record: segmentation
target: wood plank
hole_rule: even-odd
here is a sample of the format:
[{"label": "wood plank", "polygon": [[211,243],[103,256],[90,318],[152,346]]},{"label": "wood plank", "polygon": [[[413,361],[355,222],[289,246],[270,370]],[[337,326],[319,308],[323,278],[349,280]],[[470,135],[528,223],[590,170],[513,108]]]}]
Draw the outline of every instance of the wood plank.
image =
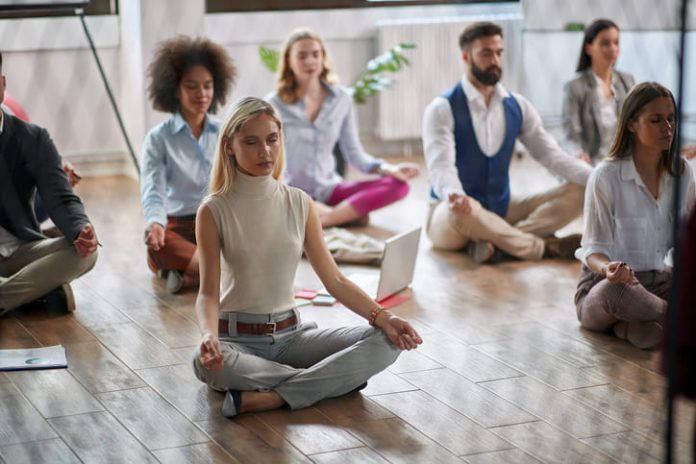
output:
[{"label": "wood plank", "polygon": [[500,332],[517,341],[521,341],[577,367],[589,367],[616,361],[617,357],[593,345],[574,339],[569,339],[565,334],[535,322],[499,326]]},{"label": "wood plank", "polygon": [[210,439],[170,404],[148,387],[98,394],[97,398],[125,428],[150,450],[185,446],[207,442]]},{"label": "wood plank", "polygon": [[510,463],[519,464],[538,464],[542,462],[527,453],[519,449],[514,449],[508,450],[487,453],[483,453],[463,457],[468,464],[506,464]]},{"label": "wood plank", "polygon": [[444,447],[401,419],[396,418],[353,423],[349,430],[371,448],[375,450],[392,464],[407,464],[418,463],[439,464],[462,463],[463,461]]},{"label": "wood plank", "polygon": [[159,462],[107,412],[96,412],[48,419],[51,425],[81,460],[85,462],[121,462],[154,463]]},{"label": "wood plank", "polygon": [[316,409],[312,407],[293,411],[283,410],[275,410],[257,414],[257,418],[269,426],[305,455],[310,455],[364,446],[364,444],[348,431],[338,427]]},{"label": "wood plank", "polygon": [[473,346],[475,349],[511,366],[527,375],[538,379],[558,389],[564,389],[605,384],[609,382],[607,378],[593,374],[582,369],[571,365],[553,356],[547,354],[523,342],[511,341],[506,341]]},{"label": "wood plank", "polygon": [[242,415],[231,421],[219,415],[209,420],[197,423],[209,436],[239,462],[253,464],[264,462],[275,463],[311,463],[310,459],[301,453],[279,434],[270,427],[262,422],[254,415]]},{"label": "wood plank", "polygon": [[142,378],[156,391],[192,421],[200,421],[220,416],[222,404],[224,400],[224,394],[214,391],[196,378],[190,364],[184,365],[180,364],[158,368],[138,370],[138,375]]},{"label": "wood plank", "polygon": [[635,432],[623,432],[615,434],[605,435],[583,439],[581,441],[601,451],[619,461],[628,463],[655,464],[662,462],[663,456],[663,445],[642,434]]},{"label": "wood plank", "polygon": [[538,420],[534,416],[476,384],[447,369],[439,369],[430,371],[402,374],[404,378],[438,400],[485,427],[491,427]]},{"label": "wood plank", "polygon": [[0,446],[32,441],[51,439],[58,437],[46,421],[19,391],[14,384],[8,383],[0,384]]},{"label": "wood plank", "polygon": [[33,314],[30,316],[23,316],[19,318],[20,322],[35,339],[45,346],[78,342],[95,341],[94,336],[81,325],[77,321],[71,314]]},{"label": "wood plank", "polygon": [[95,327],[91,329],[102,343],[124,363],[131,369],[141,369],[175,364],[179,363],[179,359],[159,340],[154,337],[140,327],[133,323],[109,325],[107,326]]},{"label": "wood plank", "polygon": [[154,451],[155,456],[163,463],[172,464],[188,464],[192,463],[201,464],[236,464],[240,462],[234,458],[221,447],[214,442],[169,449],[163,449]]},{"label": "wood plank", "polygon": [[79,464],[80,460],[75,455],[61,439],[52,439],[5,446],[0,447],[0,458],[7,464],[43,463],[60,464]]},{"label": "wood plank", "polygon": [[663,397],[666,387],[666,378],[660,374],[651,371],[632,363],[621,360],[584,369],[595,374],[602,375],[610,380],[611,384],[615,385],[620,388],[647,399],[655,401]]},{"label": "wood plank", "polygon": [[443,367],[441,364],[426,356],[417,349],[416,350],[406,351],[402,352],[395,362],[391,366],[387,367],[389,371],[396,374],[411,372],[423,371],[433,369],[438,369]]},{"label": "wood plank", "polygon": [[99,403],[66,369],[53,369],[51,370],[41,370],[12,372],[9,376],[23,394],[30,400],[43,416],[47,418],[75,414],[102,411],[103,407]]},{"label": "wood plank", "polygon": [[659,436],[664,429],[666,417],[666,407],[663,400],[656,402],[649,401],[624,391],[612,385],[604,385],[579,389],[569,390],[564,393],[568,396],[608,415],[614,419],[624,424],[629,428],[649,436]]},{"label": "wood plank", "polygon": [[461,455],[494,451],[512,448],[510,444],[499,438],[455,410],[420,391],[375,396],[372,399],[418,429],[422,433],[448,449],[454,454]]},{"label": "wood plank", "polygon": [[568,335],[574,338],[594,346],[598,349],[603,350],[624,360],[638,365],[646,369],[656,372],[660,372],[660,359],[659,350],[642,350],[634,347],[627,342],[619,339],[612,334],[594,332],[583,329],[579,326],[579,322],[556,317],[550,315],[543,320],[543,324]]},{"label": "wood plank", "polygon": [[521,372],[458,340],[448,337],[440,337],[426,340],[419,348],[420,352],[442,365],[463,376],[473,382],[477,382],[521,376]]},{"label": "wood plank", "polygon": [[134,372],[129,369],[116,357],[100,343],[96,342],[79,343],[66,345],[66,349],[69,371],[89,392],[94,393],[141,387],[146,384]]},{"label": "wood plank", "polygon": [[367,387],[360,392],[364,395],[369,396],[416,390],[418,388],[388,370],[386,370],[377,374],[369,379]]},{"label": "wood plank", "polygon": [[583,464],[590,463],[594,464],[611,463],[615,462],[611,457],[550,425],[542,421],[513,425],[490,429],[494,432],[534,457],[544,462],[555,463],[560,462],[568,464]]},{"label": "wood plank", "polygon": [[107,275],[107,280],[99,285],[99,294],[113,304],[118,304],[118,308],[126,315],[140,326],[145,328],[153,336],[168,346],[174,348],[195,345],[200,341],[200,333],[196,323],[179,314],[152,293],[145,290],[125,279]]},{"label": "wood plank", "polygon": [[358,392],[354,392],[337,398],[331,398],[320,401],[313,406],[334,423],[341,425],[350,425],[356,422],[378,420],[394,417],[391,412],[383,408],[367,397]]},{"label": "wood plank", "polygon": [[386,460],[370,448],[364,447],[319,454],[312,455],[312,461],[317,464],[340,464],[349,463],[374,464],[389,464],[389,461]]},{"label": "wood plank", "polygon": [[[73,317],[83,326],[88,328],[110,326],[114,324],[120,324],[132,322],[131,319],[126,316],[113,305],[103,298],[85,282],[87,276],[94,274],[97,270],[92,271],[81,278],[71,283],[76,299],[80,304],[79,308],[73,313]],[[101,259],[101,255],[96,264],[99,265]]]},{"label": "wood plank", "polygon": [[493,392],[497,395],[515,404],[540,418],[578,438],[582,438],[625,431],[629,429],[624,425],[615,421],[606,415],[535,379],[527,377],[481,383],[483,387]]},{"label": "wood plank", "polygon": [[0,349],[10,349],[33,348],[41,346],[39,342],[14,318],[7,316],[0,318]]}]

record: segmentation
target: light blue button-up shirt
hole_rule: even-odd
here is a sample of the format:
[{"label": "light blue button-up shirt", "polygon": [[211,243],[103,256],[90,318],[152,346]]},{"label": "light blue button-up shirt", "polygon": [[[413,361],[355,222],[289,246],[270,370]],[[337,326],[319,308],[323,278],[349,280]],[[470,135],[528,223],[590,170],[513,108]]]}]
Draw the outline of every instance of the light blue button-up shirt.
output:
[{"label": "light blue button-up shirt", "polygon": [[286,158],[284,178],[288,184],[301,189],[308,193],[312,198],[323,202],[328,199],[336,186],[343,179],[336,171],[336,164],[333,151],[337,142],[347,163],[364,172],[373,172],[382,162],[365,152],[359,140],[355,112],[352,99],[345,89],[337,85],[326,84],[327,95],[314,122],[309,120],[303,100],[290,104],[284,103],[274,92],[265,97],[280,113],[284,126],[284,137]]},{"label": "light blue button-up shirt", "polygon": [[146,225],[156,223],[166,225],[168,216],[183,216],[195,214],[200,203],[208,192],[210,175],[219,131],[219,123],[206,116],[203,130],[199,139],[195,139],[190,128],[179,112],[151,130],[145,138],[142,152],[141,181],[141,197]]}]

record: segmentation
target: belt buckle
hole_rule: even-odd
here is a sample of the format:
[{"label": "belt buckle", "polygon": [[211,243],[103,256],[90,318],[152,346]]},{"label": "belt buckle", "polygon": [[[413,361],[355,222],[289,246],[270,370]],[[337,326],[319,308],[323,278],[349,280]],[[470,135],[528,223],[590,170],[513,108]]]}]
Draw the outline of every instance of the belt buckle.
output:
[{"label": "belt buckle", "polygon": [[268,322],[264,324],[265,328],[264,332],[267,333],[275,333],[276,331],[276,322]]}]

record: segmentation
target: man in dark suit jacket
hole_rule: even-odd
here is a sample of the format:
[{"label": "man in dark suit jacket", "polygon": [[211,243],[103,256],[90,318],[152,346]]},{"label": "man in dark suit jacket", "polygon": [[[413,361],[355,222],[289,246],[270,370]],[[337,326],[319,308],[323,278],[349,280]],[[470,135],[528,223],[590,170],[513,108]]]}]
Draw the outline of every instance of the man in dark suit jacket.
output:
[{"label": "man in dark suit jacket", "polygon": [[[0,111],[0,315],[20,306],[37,300],[53,306],[57,305],[68,311],[74,310],[74,301],[69,282],[90,270],[96,262],[98,241],[80,200],[73,192],[62,166],[60,157],[46,130],[35,125],[26,123]],[[34,212],[34,197],[37,191],[41,194],[45,207],[54,223],[65,236],[50,239],[41,234]],[[2,103],[6,82],[2,70],[2,56],[0,52],[0,103]]]}]

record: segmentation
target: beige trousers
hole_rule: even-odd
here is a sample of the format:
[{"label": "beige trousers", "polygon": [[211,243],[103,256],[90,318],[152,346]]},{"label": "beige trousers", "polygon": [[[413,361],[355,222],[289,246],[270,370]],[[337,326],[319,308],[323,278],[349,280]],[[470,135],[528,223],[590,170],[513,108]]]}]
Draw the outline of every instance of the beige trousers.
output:
[{"label": "beige trousers", "polygon": [[63,284],[68,283],[90,270],[96,262],[97,256],[96,252],[87,257],[80,257],[76,251],[72,243],[63,237],[28,242],[23,244],[10,256],[6,258],[0,257],[0,310],[10,310],[35,300]]},{"label": "beige trousers", "polygon": [[483,208],[479,202],[470,197],[472,212],[468,215],[460,215],[452,213],[446,201],[434,202],[430,207],[426,228],[427,233],[435,248],[446,250],[460,250],[471,240],[486,240],[503,251],[518,258],[528,260],[537,260],[542,258],[544,250],[544,239],[582,214],[585,187],[570,183],[565,183],[544,192],[521,198],[512,197],[505,218]]}]

